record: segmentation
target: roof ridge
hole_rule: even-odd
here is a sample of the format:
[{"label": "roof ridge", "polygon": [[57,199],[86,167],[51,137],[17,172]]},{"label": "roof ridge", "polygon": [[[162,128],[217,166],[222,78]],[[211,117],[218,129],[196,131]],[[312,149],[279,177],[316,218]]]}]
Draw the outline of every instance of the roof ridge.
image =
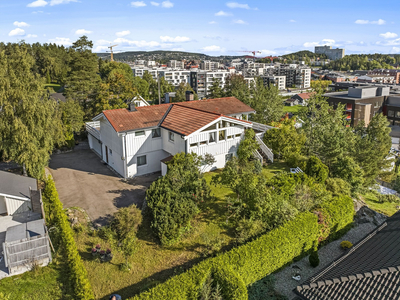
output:
[{"label": "roof ridge", "polygon": [[174,103],[171,105],[176,105],[180,107],[188,108],[199,111],[212,114],[220,116],[224,116],[225,115],[209,111],[202,109],[192,107],[184,105],[183,105],[180,103]]}]

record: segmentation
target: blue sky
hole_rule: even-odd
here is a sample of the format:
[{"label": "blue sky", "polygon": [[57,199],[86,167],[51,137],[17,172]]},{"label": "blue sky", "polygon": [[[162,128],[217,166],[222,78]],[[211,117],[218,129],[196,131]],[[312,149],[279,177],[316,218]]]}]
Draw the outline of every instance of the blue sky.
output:
[{"label": "blue sky", "polygon": [[85,33],[94,43],[94,51],[104,52],[110,44],[119,44],[115,49],[124,51],[147,50],[177,50],[206,53],[211,55],[234,54],[244,54],[236,51],[254,50],[263,51],[259,56],[272,55],[279,55],[301,50],[313,50],[315,45],[330,45],[347,49],[345,54],[360,53],[400,53],[400,40],[399,17],[400,3],[396,0],[388,0],[381,2],[366,0],[362,1],[356,0],[317,1],[299,0],[228,1],[208,0],[199,1],[189,0],[156,0],[152,1],[98,0],[0,0],[0,42],[16,42],[23,39],[27,42],[55,43],[67,46]]}]

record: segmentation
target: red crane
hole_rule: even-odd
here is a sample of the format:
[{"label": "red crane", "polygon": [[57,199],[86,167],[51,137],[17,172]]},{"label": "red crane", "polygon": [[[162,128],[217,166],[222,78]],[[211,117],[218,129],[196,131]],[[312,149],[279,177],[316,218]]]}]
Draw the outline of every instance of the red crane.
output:
[{"label": "red crane", "polygon": [[272,60],[271,61],[271,63],[273,63],[273,59],[275,59],[279,57],[268,56],[263,58],[268,59]]}]

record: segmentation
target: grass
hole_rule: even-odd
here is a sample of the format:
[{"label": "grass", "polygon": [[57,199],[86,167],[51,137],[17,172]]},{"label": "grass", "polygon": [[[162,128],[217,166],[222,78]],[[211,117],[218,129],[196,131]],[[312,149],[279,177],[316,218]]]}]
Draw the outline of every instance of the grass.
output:
[{"label": "grass", "polygon": [[304,109],[304,107],[300,105],[296,105],[294,106],[284,106],[283,110],[285,111],[283,112],[293,113],[295,115],[299,114],[302,109],[303,107]]},{"label": "grass", "polygon": [[45,89],[49,88],[50,90],[50,91],[54,92],[58,92],[58,91],[61,87],[61,85],[56,83],[49,83],[51,84],[46,84],[44,85],[44,89]]},{"label": "grass", "polygon": [[54,259],[52,264],[48,266],[40,268],[34,271],[25,272],[23,274],[5,278],[1,280],[0,289],[0,299],[8,299],[33,300],[40,299],[44,300],[65,299],[71,300],[74,298],[64,289],[68,289],[68,284],[64,280],[66,277],[63,272],[64,269],[62,265],[58,263],[58,259]]},{"label": "grass", "polygon": [[267,180],[271,178],[277,174],[278,173],[284,171],[288,172],[290,171],[290,167],[283,161],[275,161],[275,162],[266,166],[263,166],[262,174],[265,176]]},{"label": "grass", "polygon": [[388,203],[390,202],[383,203],[379,203],[377,198],[373,193],[369,192],[362,194],[363,199],[368,206],[368,207],[380,213],[384,214],[388,216],[391,216],[398,211],[395,207],[399,205],[398,203]]}]

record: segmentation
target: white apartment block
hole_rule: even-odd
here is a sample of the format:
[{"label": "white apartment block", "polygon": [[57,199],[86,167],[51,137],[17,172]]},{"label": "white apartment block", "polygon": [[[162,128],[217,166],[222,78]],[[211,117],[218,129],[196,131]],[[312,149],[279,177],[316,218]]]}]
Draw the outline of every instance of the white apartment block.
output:
[{"label": "white apartment block", "polygon": [[165,70],[165,68],[154,68],[136,67],[132,67],[133,76],[143,78],[143,76],[146,71],[150,73],[151,76],[152,74],[153,79],[157,80],[157,78],[159,70]]},{"label": "white apartment block", "polygon": [[204,61],[200,63],[200,68],[201,70],[210,71],[218,70],[220,67],[220,63],[218,62],[208,61]]},{"label": "white apartment block", "polygon": [[300,68],[303,79],[302,80],[302,84],[301,88],[310,88],[311,78],[311,69],[309,68]]},{"label": "white apartment block", "polygon": [[182,83],[189,83],[190,70],[165,70],[165,69],[159,71],[160,76],[164,78],[167,82],[175,86],[179,86]]},{"label": "white apartment block", "polygon": [[170,60],[167,64],[168,67],[174,69],[184,69],[184,62],[182,61],[174,60]]},{"label": "white apartment block", "polygon": [[231,72],[226,70],[219,70],[217,71],[195,71],[190,73],[190,85],[198,95],[200,99],[201,98],[206,97],[209,93],[211,87],[215,79],[219,79],[221,88],[224,88],[225,82],[227,77],[231,75]]}]

